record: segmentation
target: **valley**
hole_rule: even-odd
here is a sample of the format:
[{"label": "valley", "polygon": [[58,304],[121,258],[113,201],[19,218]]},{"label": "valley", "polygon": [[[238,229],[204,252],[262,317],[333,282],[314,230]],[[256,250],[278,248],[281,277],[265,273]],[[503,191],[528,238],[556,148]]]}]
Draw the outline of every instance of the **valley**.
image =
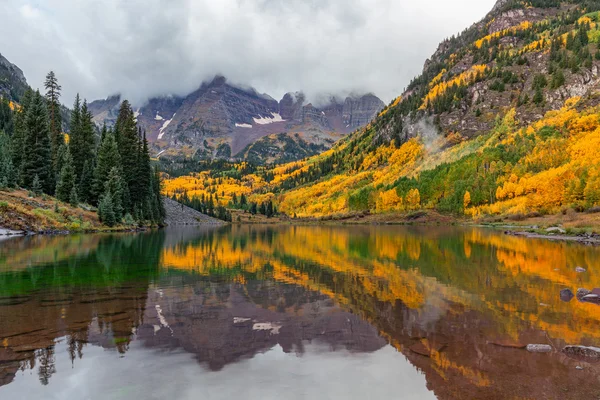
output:
[{"label": "valley", "polygon": [[[331,149],[316,156],[281,165],[249,168],[242,164],[214,167],[206,164],[189,176],[167,178],[164,193],[169,196],[222,194],[218,201],[230,205],[233,193],[243,194],[256,203],[272,200],[290,218],[332,220],[367,214],[382,215],[382,220],[421,211],[439,212],[458,219],[483,223],[502,223],[555,214],[550,225],[566,223],[574,214],[596,212],[600,199],[599,107],[600,67],[598,12],[590,12],[595,3],[574,1],[562,3],[535,2],[534,7],[527,7],[520,1],[500,1],[488,16],[458,36],[445,41],[426,63],[422,75],[414,79],[405,92],[379,113],[369,124],[337,142]],[[591,230],[599,228],[594,218],[580,218],[574,229]]]}]

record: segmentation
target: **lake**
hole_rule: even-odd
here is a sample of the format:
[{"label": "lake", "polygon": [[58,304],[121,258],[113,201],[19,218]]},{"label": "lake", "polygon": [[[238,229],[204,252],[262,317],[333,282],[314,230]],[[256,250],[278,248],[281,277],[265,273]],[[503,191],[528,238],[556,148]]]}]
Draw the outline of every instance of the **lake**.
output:
[{"label": "lake", "polygon": [[[11,238],[0,242],[0,399],[264,399],[597,399],[600,395],[600,363],[593,357],[577,356],[561,351],[567,345],[600,346],[600,305],[560,295],[562,289],[600,288],[600,249],[589,246],[508,236],[496,231],[475,228],[427,227],[230,226],[219,228],[185,228],[133,234]],[[548,353],[535,353],[522,348],[529,344],[551,345]]]}]

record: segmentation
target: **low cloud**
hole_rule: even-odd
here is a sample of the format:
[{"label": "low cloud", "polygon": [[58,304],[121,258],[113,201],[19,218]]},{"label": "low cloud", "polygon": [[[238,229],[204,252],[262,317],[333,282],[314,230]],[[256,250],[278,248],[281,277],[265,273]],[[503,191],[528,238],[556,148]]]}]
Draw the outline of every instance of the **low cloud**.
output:
[{"label": "low cloud", "polygon": [[215,75],[222,74],[234,83],[251,86],[278,99],[287,91],[304,90],[309,100],[329,95],[343,96],[351,92],[373,92],[387,102],[396,97],[415,75],[419,73],[426,58],[431,55],[441,40],[460,31],[481,18],[492,8],[495,0],[376,0],[117,0],[4,0],[0,5],[4,32],[0,38],[0,53],[22,68],[32,87],[40,87],[47,71],[53,69],[63,85],[63,101],[69,105],[77,91],[90,100],[121,92],[138,105],[153,96],[164,94],[187,94]]}]

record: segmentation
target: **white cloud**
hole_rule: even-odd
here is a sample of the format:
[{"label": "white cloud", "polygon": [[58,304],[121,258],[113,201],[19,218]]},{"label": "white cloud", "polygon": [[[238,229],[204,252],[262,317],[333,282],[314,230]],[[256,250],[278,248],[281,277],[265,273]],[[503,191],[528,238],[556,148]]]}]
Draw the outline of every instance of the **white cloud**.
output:
[{"label": "white cloud", "polygon": [[324,1],[302,0],[74,0],[3,0],[0,5],[3,34],[0,38],[0,53],[23,69],[30,83],[36,87],[40,86],[47,70],[54,69],[63,85],[64,102],[70,104],[77,91],[90,100],[121,92],[135,103],[143,102],[147,97],[162,94],[186,94],[219,72],[235,83],[253,85],[257,90],[279,98],[287,91],[304,90],[310,99],[324,93],[344,95],[351,91],[371,91],[388,101],[399,94],[413,76],[419,73],[426,58],[431,55],[442,39],[460,31],[484,16],[494,4],[495,0],[419,0],[330,0]]}]

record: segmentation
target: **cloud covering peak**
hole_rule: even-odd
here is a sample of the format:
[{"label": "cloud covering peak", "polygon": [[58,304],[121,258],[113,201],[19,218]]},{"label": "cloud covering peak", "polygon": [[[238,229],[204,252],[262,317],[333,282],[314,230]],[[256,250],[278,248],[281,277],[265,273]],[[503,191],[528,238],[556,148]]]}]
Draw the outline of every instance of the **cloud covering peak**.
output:
[{"label": "cloud covering peak", "polygon": [[168,94],[185,95],[199,87],[200,83],[219,74],[226,76],[230,82],[247,85],[278,98],[288,91],[303,90],[309,99],[325,94],[344,96],[351,92],[373,92],[387,102],[396,96],[421,69],[424,61],[435,49],[440,41],[483,17],[494,6],[495,0],[375,0],[44,0],[3,0],[0,5],[3,33],[0,37],[0,52],[23,70],[32,86],[40,87],[47,71],[54,69],[63,87],[63,101],[69,105],[77,91],[90,100],[120,92],[137,105],[154,96]]}]

